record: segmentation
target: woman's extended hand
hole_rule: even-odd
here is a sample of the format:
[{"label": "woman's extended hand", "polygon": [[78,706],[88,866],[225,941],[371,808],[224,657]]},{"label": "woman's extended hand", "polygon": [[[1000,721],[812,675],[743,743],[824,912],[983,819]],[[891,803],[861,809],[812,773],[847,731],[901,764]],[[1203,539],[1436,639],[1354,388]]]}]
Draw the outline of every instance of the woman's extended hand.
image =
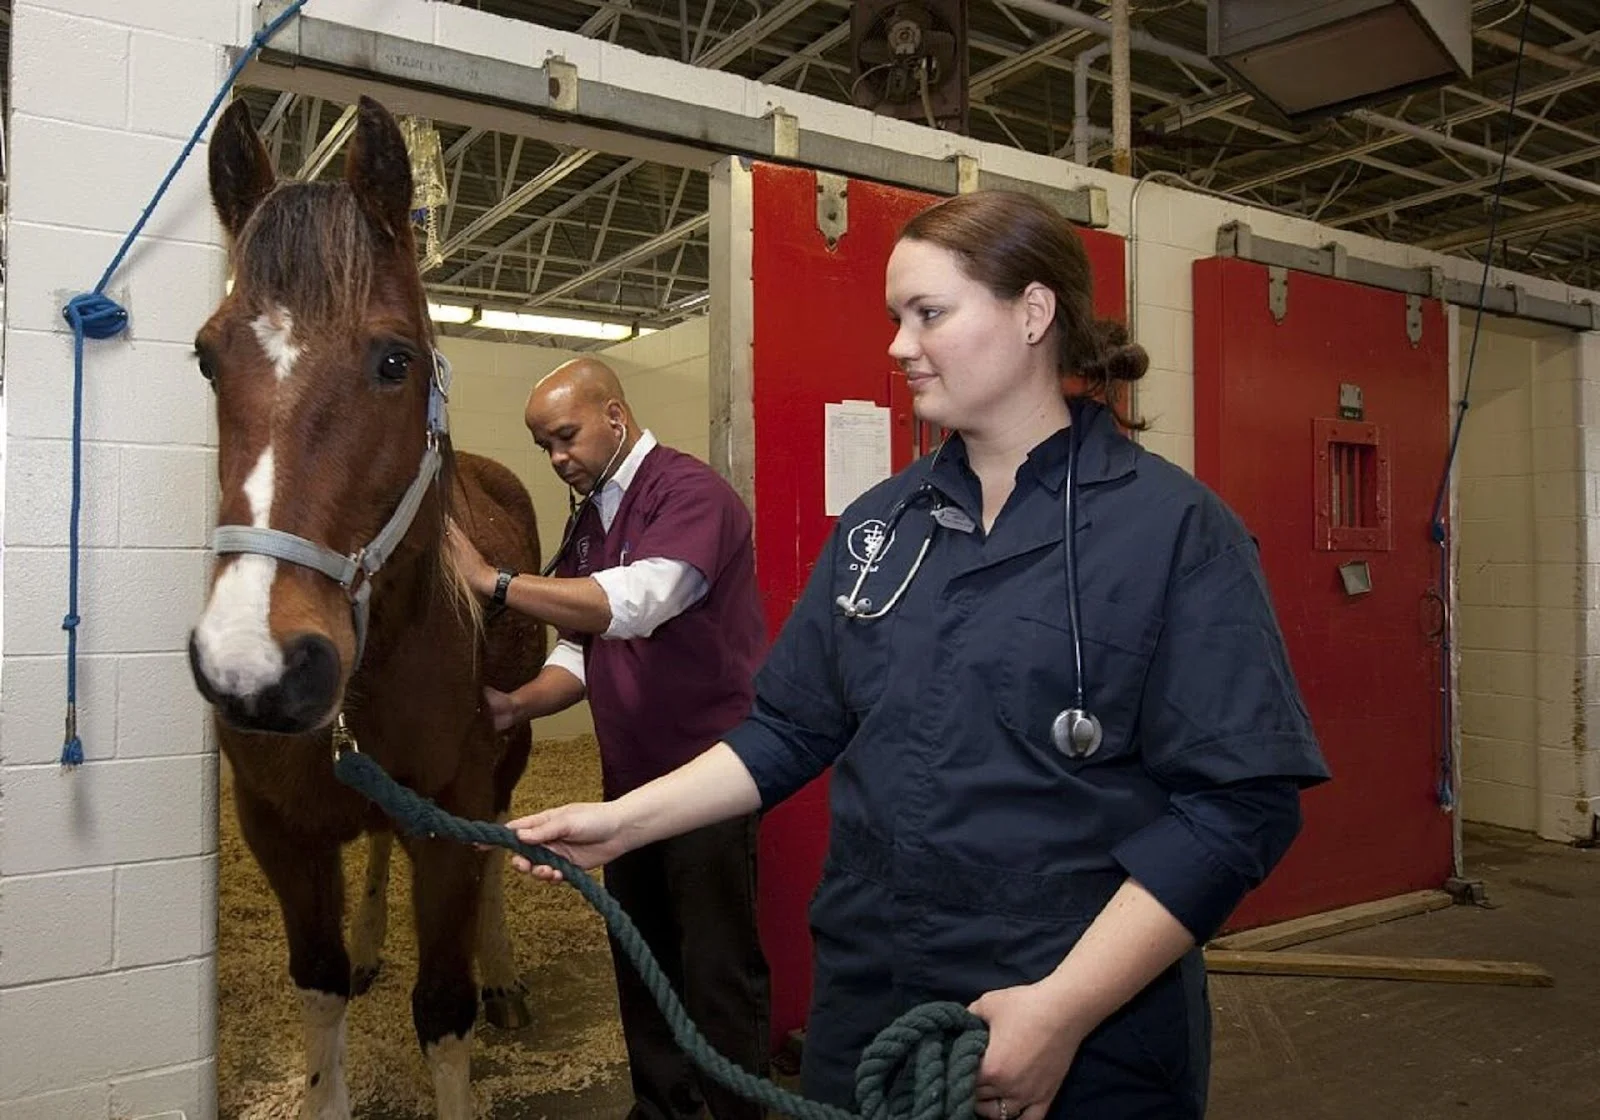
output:
[{"label": "woman's extended hand", "polygon": [[1083,1034],[1065,1019],[1059,997],[1035,984],[990,991],[969,1006],[969,1010],[989,1024],[990,1037],[978,1075],[976,1114],[989,1120],[1042,1120],[1059,1090],[1081,1042]]},{"label": "woman's extended hand", "polygon": [[[585,870],[597,867],[627,850],[620,837],[622,819],[616,801],[596,803],[572,803],[506,823],[524,844],[546,846]],[[550,882],[563,881],[561,873],[545,865],[533,865],[523,856],[511,853],[511,864],[518,870]]]}]

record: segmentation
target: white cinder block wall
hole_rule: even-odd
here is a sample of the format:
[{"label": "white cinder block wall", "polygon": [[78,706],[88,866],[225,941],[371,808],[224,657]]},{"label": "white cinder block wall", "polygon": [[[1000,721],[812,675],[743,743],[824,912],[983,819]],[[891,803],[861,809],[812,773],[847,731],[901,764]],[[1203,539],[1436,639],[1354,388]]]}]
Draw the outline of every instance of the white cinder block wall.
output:
[{"label": "white cinder block wall", "polygon": [[681,323],[669,329],[610,347],[601,355],[619,374],[626,396],[640,424],[650,429],[662,443],[707,462],[709,457],[709,318],[702,316]]},{"label": "white cinder block wall", "polygon": [[[1587,733],[1594,691],[1594,569],[1589,526],[1599,513],[1586,415],[1600,371],[1583,360],[1593,349],[1593,336],[1486,315],[1478,340],[1471,385],[1471,403],[1459,454],[1457,646],[1460,660],[1459,684],[1463,812],[1467,819],[1531,831],[1553,840],[1585,839],[1591,833],[1597,760]],[[1464,371],[1471,356],[1473,315],[1461,315],[1457,365]]]},{"label": "white cinder block wall", "polygon": [[[6,343],[5,468],[0,706],[0,1120],[104,1118],[182,1109],[192,1118],[213,1116],[215,761],[182,659],[184,630],[201,602],[209,488],[210,404],[187,361],[187,343],[221,291],[222,261],[201,183],[202,146],[112,287],[133,313],[129,338],[89,345],[81,714],[90,763],[68,776],[54,765],[60,734],[68,488],[63,441],[69,436],[70,351],[58,312],[68,294],[90,287],[208,102],[223,71],[223,45],[244,43],[254,29],[252,0],[16,0],[13,6],[13,111]],[[1397,264],[1437,264],[1453,277],[1477,280],[1474,265],[1153,184],[1140,191],[1135,222],[1132,181],[1014,149],[978,144],[842,105],[487,15],[464,6],[411,0],[313,0],[306,14],[529,64],[560,53],[587,78],[758,118],[780,105],[809,129],[917,155],[975,154],[984,168],[1026,180],[1106,188],[1113,232],[1138,236],[1130,257],[1138,273],[1137,332],[1155,360],[1139,404],[1155,423],[1147,442],[1183,466],[1193,465],[1190,262],[1213,252],[1218,224],[1243,218],[1262,235],[1317,246],[1337,237],[1351,253]],[[1596,522],[1592,483],[1600,466],[1586,429],[1600,425],[1590,386],[1600,366],[1586,337],[1579,356],[1586,527]],[[1600,298],[1550,282],[1498,272],[1493,278],[1551,298]],[[1568,773],[1578,793],[1594,792],[1594,755],[1574,751]],[[1584,553],[1584,615],[1573,617],[1589,650],[1595,587]],[[1575,666],[1589,685],[1588,653]]]},{"label": "white cinder block wall", "polygon": [[226,69],[221,48],[238,34],[238,0],[18,0],[13,6],[5,361],[4,622],[0,656],[0,1117],[11,1120],[135,1117],[181,1108],[191,1119],[214,1116],[216,757],[184,657],[186,632],[203,595],[214,474],[212,400],[189,358],[192,337],[223,291],[224,259],[204,188],[205,147],[197,148],[109,289],[132,316],[126,337],[86,344],[79,659],[79,723],[88,762],[70,774],[59,768],[64,706],[73,349],[60,312],[68,296],[92,287],[209,103]]}]

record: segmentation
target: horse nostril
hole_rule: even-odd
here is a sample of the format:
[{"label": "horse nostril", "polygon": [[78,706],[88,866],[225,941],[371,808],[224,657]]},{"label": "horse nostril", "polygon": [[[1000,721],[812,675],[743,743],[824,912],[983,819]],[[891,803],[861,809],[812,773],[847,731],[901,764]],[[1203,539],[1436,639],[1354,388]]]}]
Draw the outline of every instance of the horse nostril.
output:
[{"label": "horse nostril", "polygon": [[319,634],[301,634],[290,638],[284,644],[285,670],[276,690],[280,718],[295,730],[309,730],[321,724],[331,713],[340,679],[340,661],[337,649],[329,638]]}]

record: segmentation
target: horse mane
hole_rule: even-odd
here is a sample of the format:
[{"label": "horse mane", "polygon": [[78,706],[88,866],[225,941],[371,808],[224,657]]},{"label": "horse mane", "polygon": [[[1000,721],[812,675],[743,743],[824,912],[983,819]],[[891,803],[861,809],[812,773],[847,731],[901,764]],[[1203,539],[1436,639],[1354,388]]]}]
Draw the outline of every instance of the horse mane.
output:
[{"label": "horse mane", "polygon": [[236,283],[256,299],[294,308],[297,324],[310,328],[354,327],[364,319],[372,293],[377,261],[385,247],[370,226],[349,184],[284,182],[266,196],[240,232],[233,251]]},{"label": "horse mane", "polygon": [[[344,181],[308,183],[281,181],[260,203],[238,235],[233,249],[235,283],[257,300],[293,308],[296,327],[355,331],[367,316],[381,259],[391,246],[374,231],[349,184]],[[441,445],[443,463],[436,483],[440,496],[438,522],[430,526],[431,568],[453,612],[470,633],[475,657],[484,633],[483,608],[444,542],[445,514],[452,506],[456,460],[447,434]],[[434,344],[419,277],[415,287],[429,352]]]},{"label": "horse mane", "polygon": [[[453,550],[444,546],[444,512],[454,507],[456,460],[450,436],[446,433],[441,436],[442,466],[436,483],[440,496],[440,523],[437,528],[440,547],[434,552],[438,559],[438,578],[447,594],[447,598],[457,618],[467,627],[473,638],[472,645],[475,659],[485,633],[485,619],[482,604],[455,560]],[[452,510],[459,517],[468,511]]]}]

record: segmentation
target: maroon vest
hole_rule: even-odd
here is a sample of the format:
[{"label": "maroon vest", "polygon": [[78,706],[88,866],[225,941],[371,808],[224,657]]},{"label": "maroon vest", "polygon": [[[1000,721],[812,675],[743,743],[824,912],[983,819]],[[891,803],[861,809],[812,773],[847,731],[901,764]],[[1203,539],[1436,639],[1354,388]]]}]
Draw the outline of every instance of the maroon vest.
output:
[{"label": "maroon vest", "polygon": [[707,749],[748,715],[753,701],[753,677],[765,652],[766,634],[755,578],[751,515],[732,488],[707,465],[690,456],[658,444],[645,456],[623,498],[608,534],[602,529],[598,509],[592,505],[583,512],[557,574],[580,577],[654,556],[680,560],[695,566],[709,583],[706,596],[645,638],[620,640],[563,632],[562,637],[580,642],[585,650],[586,690],[601,751],[605,797],[614,798],[680,766]]}]

